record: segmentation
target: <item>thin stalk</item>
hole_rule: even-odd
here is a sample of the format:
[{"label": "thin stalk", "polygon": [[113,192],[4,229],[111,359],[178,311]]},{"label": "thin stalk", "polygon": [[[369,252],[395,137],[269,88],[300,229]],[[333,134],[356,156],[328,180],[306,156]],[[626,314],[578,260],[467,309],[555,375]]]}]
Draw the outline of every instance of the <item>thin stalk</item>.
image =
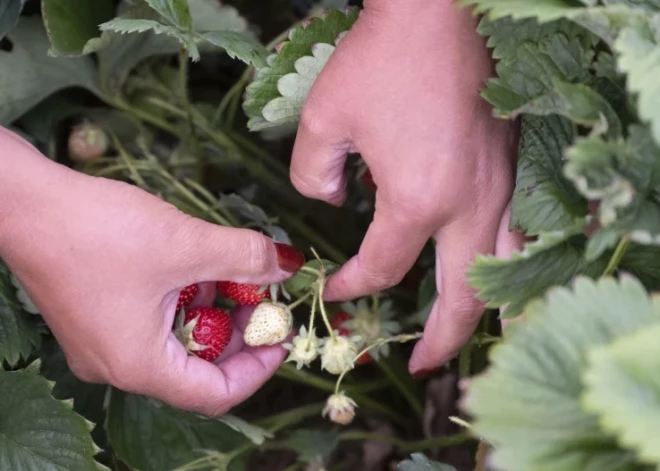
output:
[{"label": "thin stalk", "polygon": [[307,293],[306,295],[298,299],[292,303],[287,306],[291,311],[300,305],[306,302],[312,294],[313,293]]},{"label": "thin stalk", "polygon": [[385,359],[377,362],[378,367],[382,370],[393,384],[403,395],[416,414],[421,417],[424,412],[424,408],[419,398],[411,390],[406,387],[405,383],[401,381],[400,377],[395,373]]},{"label": "thin stalk", "polygon": [[313,336],[312,336],[316,314],[316,308],[318,301],[318,292],[315,290],[313,290],[313,297],[310,316],[309,327],[309,334],[307,348],[308,350],[311,346],[312,340]]},{"label": "thin stalk", "polygon": [[323,298],[325,287],[325,275],[322,275],[318,282],[319,286],[319,305],[322,317],[325,325],[327,329],[332,342],[336,342],[336,337],[330,323],[329,318],[326,311],[325,304]]},{"label": "thin stalk", "polygon": [[241,227],[240,221],[229,211],[221,205],[220,205],[218,200],[205,188],[197,182],[191,179],[187,178],[184,181],[191,187],[207,200],[210,205],[210,209],[216,208],[217,210],[222,211],[224,217],[230,222],[231,226],[236,227]]},{"label": "thin stalk", "polygon": [[602,276],[604,277],[611,276],[615,272],[624,256],[628,248],[631,240],[627,237],[623,237],[620,241],[615,250]]},{"label": "thin stalk", "polygon": [[435,448],[440,448],[453,446],[461,444],[472,439],[471,435],[467,433],[460,433],[453,435],[417,441],[409,442],[398,438],[394,436],[384,435],[375,433],[354,431],[341,433],[339,437],[341,441],[379,441],[391,443],[404,453],[410,453],[419,452]]},{"label": "thin stalk", "polygon": [[119,152],[120,156],[122,160],[125,164],[128,169],[132,179],[139,187],[147,190],[148,186],[135,166],[133,157],[128,153],[118,139],[113,134],[112,138],[115,146]]}]

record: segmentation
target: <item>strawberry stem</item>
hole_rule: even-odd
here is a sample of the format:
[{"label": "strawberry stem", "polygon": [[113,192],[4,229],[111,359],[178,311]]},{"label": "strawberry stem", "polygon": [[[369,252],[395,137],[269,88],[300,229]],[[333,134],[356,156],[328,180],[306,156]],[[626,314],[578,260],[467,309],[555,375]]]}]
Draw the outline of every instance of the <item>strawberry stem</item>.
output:
[{"label": "strawberry stem", "polygon": [[324,275],[322,275],[318,282],[319,284],[318,297],[319,305],[322,316],[323,319],[332,341],[336,341],[336,337],[332,328],[326,311],[324,302],[323,297],[325,286],[325,282],[326,280]]},{"label": "strawberry stem", "polygon": [[292,310],[305,302],[309,299],[309,297],[313,295],[313,292],[309,292],[304,296],[295,301],[287,306],[290,310]]},{"label": "strawberry stem", "polygon": [[315,289],[313,292],[313,297],[310,317],[309,326],[309,335],[308,340],[307,349],[311,348],[313,333],[314,324],[316,312],[316,307],[318,300],[318,293]]}]

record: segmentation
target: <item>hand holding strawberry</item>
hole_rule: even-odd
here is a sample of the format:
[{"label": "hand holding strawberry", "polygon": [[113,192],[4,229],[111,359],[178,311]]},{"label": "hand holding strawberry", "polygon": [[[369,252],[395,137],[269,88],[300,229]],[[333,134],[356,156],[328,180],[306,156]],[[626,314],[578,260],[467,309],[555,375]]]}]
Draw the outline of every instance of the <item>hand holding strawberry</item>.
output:
[{"label": "hand holding strawberry", "polygon": [[0,256],[20,280],[64,350],[70,367],[77,376],[88,382],[108,383],[126,391],[155,397],[180,408],[210,415],[221,414],[251,395],[272,375],[288,353],[281,346],[250,348],[241,343],[241,335],[233,336],[216,365],[189,354],[171,331],[181,290],[199,282],[198,292],[189,308],[208,305],[215,296],[215,280],[230,280],[261,285],[279,282],[287,278],[303,264],[302,254],[287,246],[281,246],[255,231],[220,227],[185,215],[172,206],[134,186],[78,173],[45,158],[27,142],[0,128],[0,223]]}]

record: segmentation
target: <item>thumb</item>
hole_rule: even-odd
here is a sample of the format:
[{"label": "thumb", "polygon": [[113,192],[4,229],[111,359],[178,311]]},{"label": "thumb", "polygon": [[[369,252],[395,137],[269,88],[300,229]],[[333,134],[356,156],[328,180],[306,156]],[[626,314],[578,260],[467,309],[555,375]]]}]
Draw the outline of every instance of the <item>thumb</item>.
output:
[{"label": "thumb", "polygon": [[305,258],[302,252],[289,245],[278,243],[257,231],[219,226],[202,220],[190,219],[187,223],[187,229],[184,236],[187,240],[179,246],[183,247],[178,258],[178,282],[183,286],[194,283],[221,281],[232,281],[240,283],[263,284],[275,283],[287,279],[304,265]]}]

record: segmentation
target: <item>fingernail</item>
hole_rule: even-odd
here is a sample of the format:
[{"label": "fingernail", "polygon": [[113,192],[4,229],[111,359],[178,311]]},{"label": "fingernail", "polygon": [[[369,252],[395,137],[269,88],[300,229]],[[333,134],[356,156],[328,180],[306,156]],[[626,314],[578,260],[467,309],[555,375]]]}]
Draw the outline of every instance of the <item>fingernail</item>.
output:
[{"label": "fingernail", "polygon": [[305,257],[303,253],[294,247],[286,244],[279,243],[275,243],[276,250],[277,250],[279,266],[284,270],[292,273],[297,271],[305,264]]},{"label": "fingernail", "polygon": [[427,379],[432,376],[438,370],[434,369],[423,369],[425,370],[420,370],[412,374],[413,378],[416,380],[422,380]]}]

